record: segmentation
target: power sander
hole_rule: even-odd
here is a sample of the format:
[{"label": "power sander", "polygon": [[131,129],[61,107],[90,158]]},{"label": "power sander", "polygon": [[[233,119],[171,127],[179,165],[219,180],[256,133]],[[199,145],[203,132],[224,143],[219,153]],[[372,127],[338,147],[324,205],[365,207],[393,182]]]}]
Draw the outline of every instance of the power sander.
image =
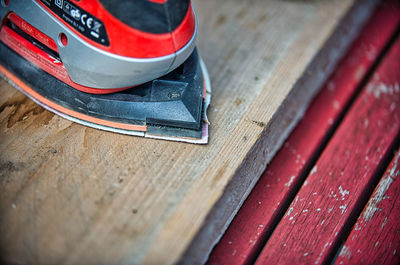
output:
[{"label": "power sander", "polygon": [[207,71],[196,49],[197,21],[190,0],[0,0],[1,29],[0,34],[0,71],[5,79],[32,99],[47,109],[72,121],[96,128],[125,134],[198,143],[206,143],[208,139],[208,124],[206,112],[211,96],[211,88]]}]

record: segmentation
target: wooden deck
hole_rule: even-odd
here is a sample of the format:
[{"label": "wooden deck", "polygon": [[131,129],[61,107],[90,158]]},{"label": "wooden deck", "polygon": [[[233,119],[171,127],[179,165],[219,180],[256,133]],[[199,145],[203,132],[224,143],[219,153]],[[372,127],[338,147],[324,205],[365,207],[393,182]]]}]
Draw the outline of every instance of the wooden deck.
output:
[{"label": "wooden deck", "polygon": [[400,264],[399,186],[400,132],[400,3],[393,1],[387,1],[381,5],[320,93],[307,111],[305,117],[292,133],[260,179],[208,260],[207,264],[394,264]]}]

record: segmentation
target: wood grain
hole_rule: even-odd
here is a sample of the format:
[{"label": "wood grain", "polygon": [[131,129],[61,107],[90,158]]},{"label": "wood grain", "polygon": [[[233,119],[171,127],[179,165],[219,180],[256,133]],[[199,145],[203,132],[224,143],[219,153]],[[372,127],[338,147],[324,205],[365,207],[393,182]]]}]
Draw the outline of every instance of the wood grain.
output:
[{"label": "wood grain", "polygon": [[328,81],[308,109],[304,117],[299,123],[269,165],[232,222],[222,238],[214,249],[207,263],[211,265],[222,264],[230,265],[237,264],[250,264],[254,261],[289,205],[305,178],[308,170],[312,167],[319,152],[343,113],[362,82],[393,35],[400,21],[400,3],[393,1],[387,2],[381,4],[344,58],[339,64],[333,75]]},{"label": "wood grain", "polygon": [[398,139],[400,130],[400,91],[399,87],[400,73],[400,38],[393,46],[354,103],[318,160],[287,211],[265,246],[257,260],[256,264],[330,264],[341,244],[358,215],[373,189],[373,184],[381,177],[380,172],[385,165],[385,160],[392,155],[393,146]]},{"label": "wood grain", "polygon": [[400,215],[400,151],[398,151],[373,193],[373,194],[353,228],[351,233],[342,248],[334,264],[391,264],[395,265],[400,263],[400,225],[398,219]]},{"label": "wood grain", "polygon": [[[376,1],[339,0],[335,1],[244,1],[233,0],[221,2],[205,0],[194,2],[198,13],[200,29],[198,42],[200,50],[209,69],[214,89],[213,101],[208,115],[212,123],[209,146],[198,146],[132,137],[105,132],[77,125],[43,110],[4,82],[0,82],[0,173],[2,177],[0,187],[0,245],[2,258],[8,263],[93,264],[169,264],[177,262],[191,242],[204,242],[195,254],[186,256],[196,264],[204,258],[232,216],[279,146],[301,116],[309,102],[355,35]],[[229,196],[236,198],[223,206],[227,208],[221,218],[205,220],[216,204]],[[340,31],[336,30],[347,13],[351,20]],[[242,184],[231,181],[244,175]],[[235,192],[229,192],[229,185],[235,185]],[[203,232],[204,227],[208,227],[212,233]],[[202,235],[206,235],[207,240],[202,240]]]}]

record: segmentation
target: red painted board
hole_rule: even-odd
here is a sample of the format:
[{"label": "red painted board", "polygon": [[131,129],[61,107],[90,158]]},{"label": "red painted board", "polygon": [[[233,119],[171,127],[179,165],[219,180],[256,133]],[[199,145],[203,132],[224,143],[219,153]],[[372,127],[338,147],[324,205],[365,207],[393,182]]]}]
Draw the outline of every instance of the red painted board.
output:
[{"label": "red painted board", "polygon": [[264,245],[266,240],[273,229],[279,217],[279,212],[283,213],[289,204],[292,197],[293,188],[299,185],[303,179],[304,171],[310,166],[310,162],[327,134],[331,129],[354,94],[361,81],[374,62],[385,45],[394,32],[400,20],[400,3],[387,2],[379,7],[354,44],[340,64],[338,68],[309,108],[304,118],[298,125],[282,148],[277,154],[249,196],[226,232],[211,254],[207,264],[225,264],[230,265],[251,263]]},{"label": "red painted board", "polygon": [[386,158],[391,154],[393,146],[400,132],[400,38],[392,46],[378,68],[352,106],[326,147],[282,219],[274,231],[257,260],[256,264],[326,264],[331,262],[344,238],[350,230],[363,206],[367,200],[373,184],[376,180]]},{"label": "red painted board", "polygon": [[400,150],[399,150],[387,169],[383,177],[376,188],[372,196],[364,209],[347,240],[341,250],[335,264],[379,264],[383,265],[396,264],[400,264],[400,224],[399,220],[400,216]]}]

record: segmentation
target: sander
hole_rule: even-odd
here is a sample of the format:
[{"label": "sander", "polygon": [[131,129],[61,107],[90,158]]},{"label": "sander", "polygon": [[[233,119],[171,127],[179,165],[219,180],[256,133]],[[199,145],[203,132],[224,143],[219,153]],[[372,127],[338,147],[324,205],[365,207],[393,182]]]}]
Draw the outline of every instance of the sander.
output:
[{"label": "sander", "polygon": [[208,143],[208,123],[206,113],[211,97],[211,88],[207,71],[196,48],[197,23],[191,0],[0,0],[0,16],[1,20],[0,41],[0,72],[6,80],[33,100],[47,109],[61,116],[78,123],[96,128],[125,134],[195,143]]}]

